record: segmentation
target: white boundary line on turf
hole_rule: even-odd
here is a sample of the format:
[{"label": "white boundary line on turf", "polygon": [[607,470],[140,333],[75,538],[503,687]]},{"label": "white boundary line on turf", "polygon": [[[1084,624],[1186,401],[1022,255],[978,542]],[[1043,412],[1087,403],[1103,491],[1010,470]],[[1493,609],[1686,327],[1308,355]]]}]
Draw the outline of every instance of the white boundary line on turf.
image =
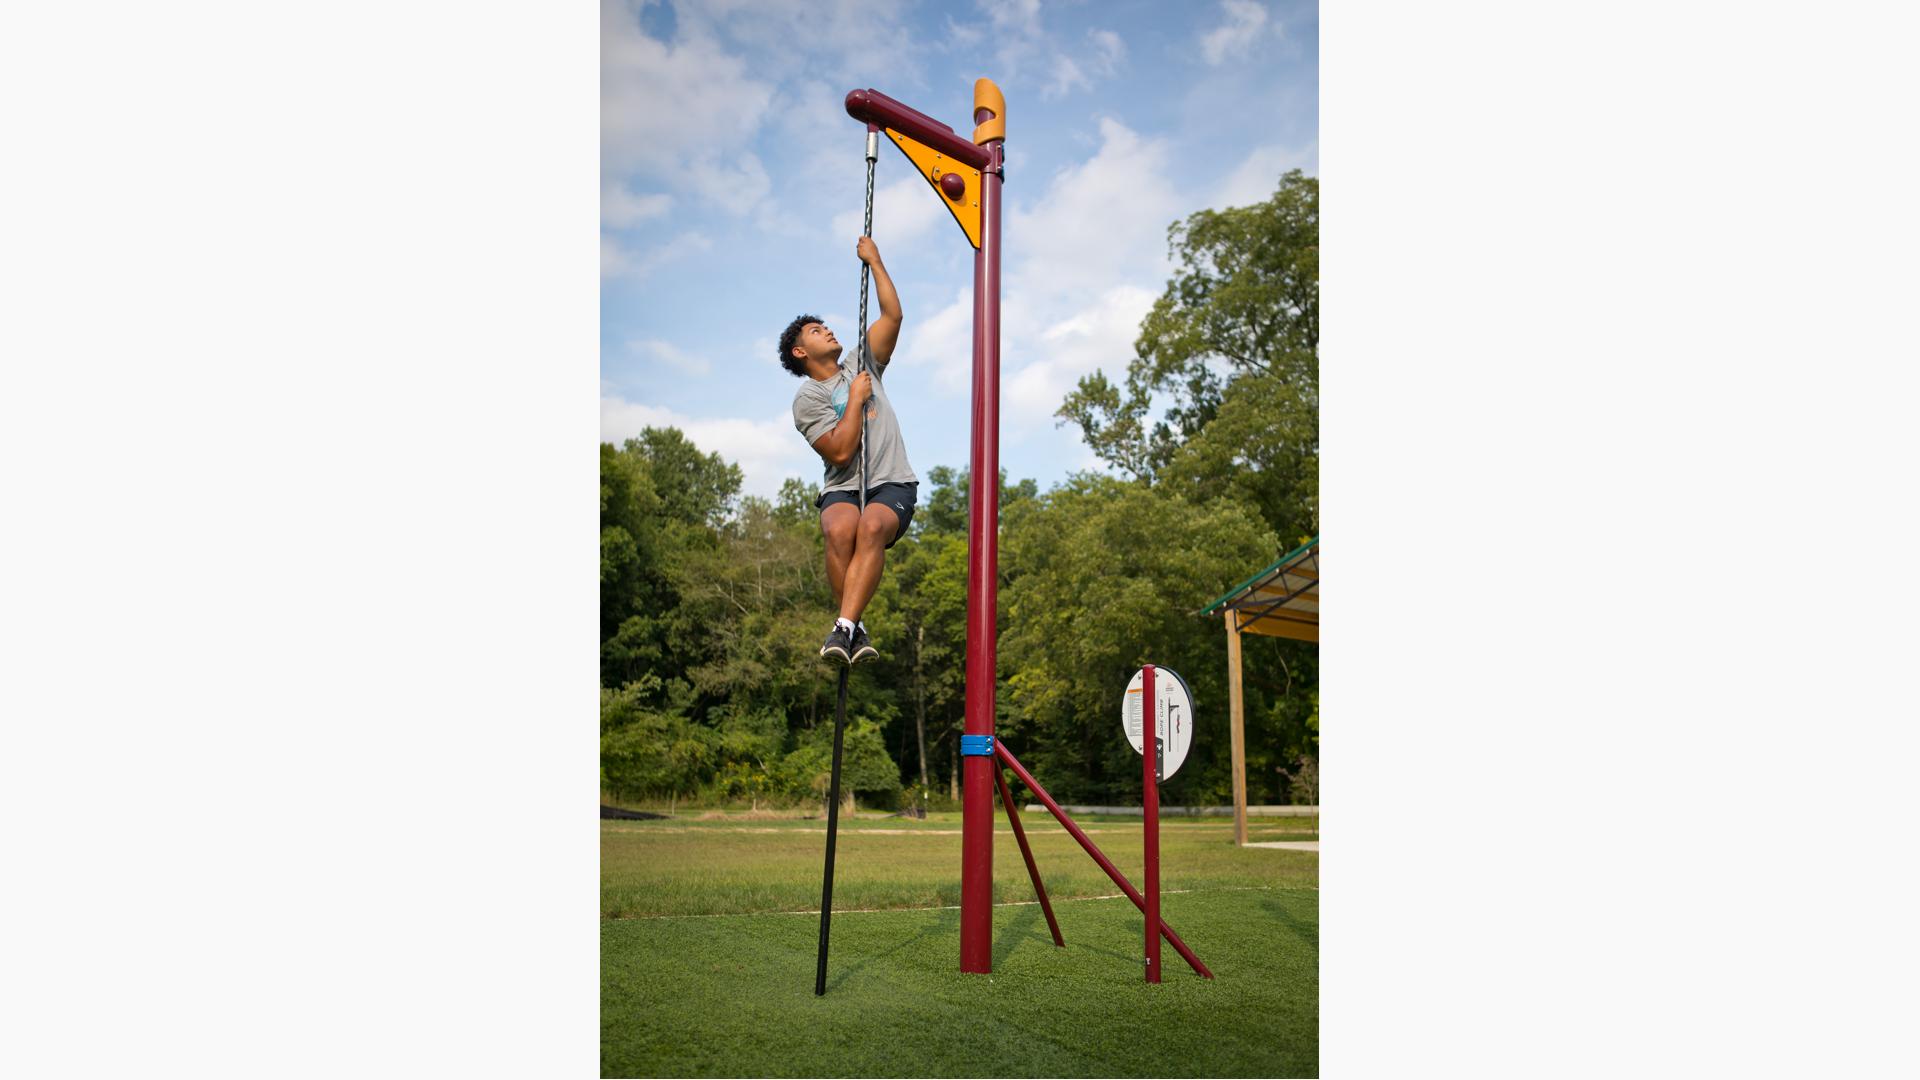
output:
[{"label": "white boundary line on turf", "polygon": [[[602,921],[639,921],[672,919],[743,918],[788,915],[819,915],[819,909],[763,912],[677,915],[602,916]],[[1254,886],[1250,887],[1224,887],[1209,889],[1162,890],[1162,895],[1240,891],[1318,891],[1318,887],[1295,886],[1291,887]],[[960,910],[960,905],[943,905],[930,907],[911,907],[868,909],[835,909],[834,914],[910,912],[921,911]],[[1110,894],[1101,896],[1060,898],[1056,903],[1095,901],[1127,898],[1125,894]],[[999,902],[993,907],[1038,906],[1038,900]]]},{"label": "white boundary line on turf", "polygon": [[[603,831],[629,835],[657,836],[702,833],[754,834],[821,833],[825,826],[748,826],[718,825],[704,826],[687,824],[661,825],[603,819]],[[844,830],[843,835],[910,836],[963,836],[962,829],[925,828],[861,827]],[[1185,831],[1230,831],[1232,824],[1208,824],[1179,824],[1170,828]],[[1093,826],[1081,829],[1087,834],[1138,833],[1138,828]],[[1293,829],[1263,826],[1257,831],[1293,834],[1314,834],[1314,829]],[[1038,830],[1042,833],[1071,838],[1065,831]],[[995,829],[995,837],[1012,837],[1012,831]]]}]

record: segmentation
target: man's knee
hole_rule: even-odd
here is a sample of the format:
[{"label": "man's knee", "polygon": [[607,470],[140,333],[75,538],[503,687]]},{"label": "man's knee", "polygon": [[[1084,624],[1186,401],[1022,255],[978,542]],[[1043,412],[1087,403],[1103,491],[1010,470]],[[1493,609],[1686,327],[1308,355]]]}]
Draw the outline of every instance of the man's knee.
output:
[{"label": "man's knee", "polygon": [[898,517],[885,507],[877,507],[869,510],[860,520],[860,540],[863,547],[870,543],[876,543],[883,548],[892,540],[898,524]]},{"label": "man's knee", "polygon": [[823,516],[822,523],[823,536],[828,550],[843,555],[851,552],[855,544],[857,529],[858,515],[854,513],[843,513]]}]

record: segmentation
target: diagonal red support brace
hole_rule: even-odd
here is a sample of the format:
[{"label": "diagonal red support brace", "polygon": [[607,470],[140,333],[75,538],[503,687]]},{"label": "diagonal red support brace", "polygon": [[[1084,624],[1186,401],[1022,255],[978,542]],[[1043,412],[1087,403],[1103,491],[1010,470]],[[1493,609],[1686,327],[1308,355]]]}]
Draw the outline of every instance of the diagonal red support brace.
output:
[{"label": "diagonal red support brace", "polygon": [[1018,811],[1013,802],[1010,791],[1003,774],[997,768],[994,773],[1002,803],[1005,807],[1015,836],[1020,848],[1041,906],[1056,946],[1064,948],[1064,941],[1026,838]]},{"label": "diagonal red support brace", "polygon": [[[1125,878],[1006,748],[1003,741],[995,739],[994,752],[1040,800],[1071,835],[1144,914],[1146,907],[1145,899]],[[1160,932],[1200,976],[1213,979],[1212,973],[1185,944],[1162,918],[1159,923]]]}]

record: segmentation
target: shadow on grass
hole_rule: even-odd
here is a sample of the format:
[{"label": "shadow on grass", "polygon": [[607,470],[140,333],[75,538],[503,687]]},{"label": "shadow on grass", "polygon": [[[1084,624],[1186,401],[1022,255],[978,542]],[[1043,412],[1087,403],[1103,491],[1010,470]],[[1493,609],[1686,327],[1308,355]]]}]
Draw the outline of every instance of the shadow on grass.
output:
[{"label": "shadow on grass", "polygon": [[[1143,956],[1130,952],[1122,952],[1094,945],[1081,943],[1071,946],[1075,949],[1112,959],[1128,965],[1140,965],[1143,961]],[[1141,937],[1144,948],[1144,922]]]},{"label": "shadow on grass", "polygon": [[[1041,909],[1037,905],[1022,907],[1006,926],[995,929],[995,947],[992,963],[996,970],[1002,967],[1018,948],[1030,942],[1040,945],[1049,950],[1057,949],[1050,932],[1044,928]],[[1065,926],[1061,937],[1065,938]]]},{"label": "shadow on grass", "polygon": [[[1135,908],[1125,919],[1125,925],[1131,940],[1128,950],[1123,952],[1091,945],[1075,946],[1137,968],[1144,965],[1146,944],[1145,940],[1146,920],[1144,913]],[[1161,943],[1163,979],[1177,975],[1204,978],[1170,941],[1163,937]],[[1161,921],[1177,931],[1178,928],[1163,910]],[[1201,947],[1189,941],[1188,946],[1204,959]]]},{"label": "shadow on grass", "polygon": [[[842,971],[836,976],[830,976],[827,985],[829,991],[840,989],[852,978],[864,971],[877,961],[887,959],[938,934],[956,932],[958,928],[958,911],[938,911],[935,918],[924,924],[922,929],[883,951],[865,953],[858,962]],[[828,959],[831,966],[831,952]]]},{"label": "shadow on grass", "polygon": [[1277,897],[1264,897],[1261,901],[1262,908],[1297,937],[1308,945],[1318,949],[1317,931],[1317,919],[1312,922],[1303,921],[1289,908],[1286,902]]}]

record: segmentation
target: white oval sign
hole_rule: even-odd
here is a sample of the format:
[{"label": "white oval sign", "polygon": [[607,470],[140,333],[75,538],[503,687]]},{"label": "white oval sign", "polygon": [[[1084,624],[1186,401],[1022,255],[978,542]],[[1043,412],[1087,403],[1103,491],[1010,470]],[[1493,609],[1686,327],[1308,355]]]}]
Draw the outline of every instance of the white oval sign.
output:
[{"label": "white oval sign", "polygon": [[[1172,777],[1184,761],[1192,741],[1194,721],[1190,695],[1184,681],[1171,669],[1155,665],[1155,696],[1158,700],[1155,720],[1160,737],[1163,741],[1163,763],[1159,778],[1163,780]],[[1143,671],[1135,671],[1123,697],[1123,730],[1136,753],[1142,752],[1141,719],[1140,703],[1143,689]]]}]

